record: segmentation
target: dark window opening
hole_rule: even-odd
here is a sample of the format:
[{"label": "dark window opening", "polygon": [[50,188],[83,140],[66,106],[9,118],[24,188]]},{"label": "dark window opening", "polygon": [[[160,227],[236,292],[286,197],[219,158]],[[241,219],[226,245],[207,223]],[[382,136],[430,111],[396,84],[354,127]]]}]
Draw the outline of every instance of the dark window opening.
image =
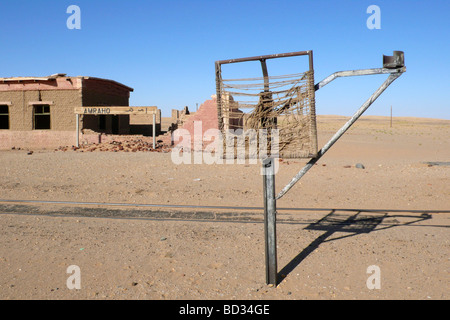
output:
[{"label": "dark window opening", "polygon": [[6,105],[0,105],[0,130],[5,129],[9,129],[9,107]]},{"label": "dark window opening", "polygon": [[119,116],[115,115],[113,115],[112,118],[112,134],[118,134],[119,132]]},{"label": "dark window opening", "polygon": [[37,130],[43,130],[50,129],[50,106],[48,105],[35,105],[34,108],[34,129]]},{"label": "dark window opening", "polygon": [[106,130],[106,115],[99,115],[99,126],[98,124],[99,130]]}]

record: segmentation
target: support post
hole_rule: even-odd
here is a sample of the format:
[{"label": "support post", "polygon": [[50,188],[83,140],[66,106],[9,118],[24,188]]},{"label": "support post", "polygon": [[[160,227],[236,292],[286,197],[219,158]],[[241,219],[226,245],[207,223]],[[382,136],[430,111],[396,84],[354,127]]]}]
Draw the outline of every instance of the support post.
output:
[{"label": "support post", "polygon": [[222,77],[221,72],[221,64],[218,62],[215,63],[216,83],[216,99],[218,118],[218,129],[223,133],[224,128],[223,124],[222,109],[222,100],[221,93],[222,89],[221,84]]},{"label": "support post", "polygon": [[153,149],[156,149],[156,115],[157,114],[153,113],[153,124],[152,128],[153,132],[152,131],[153,139]]},{"label": "support post", "polygon": [[79,115],[77,112],[76,117],[76,147],[79,148]]},{"label": "support post", "polygon": [[276,238],[276,210],[275,187],[274,160],[273,158],[268,158],[263,161],[263,178],[264,200],[264,220],[265,242],[266,277],[266,283],[275,286],[277,285],[277,261]]},{"label": "support post", "polygon": [[260,61],[262,69],[264,80],[264,92],[269,92],[269,82],[268,71],[266,61],[265,59],[261,59]]}]

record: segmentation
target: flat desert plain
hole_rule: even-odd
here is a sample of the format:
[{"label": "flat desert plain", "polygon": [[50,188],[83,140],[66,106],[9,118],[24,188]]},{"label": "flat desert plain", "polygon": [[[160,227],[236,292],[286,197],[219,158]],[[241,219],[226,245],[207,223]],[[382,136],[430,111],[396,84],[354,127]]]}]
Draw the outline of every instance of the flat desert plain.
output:
[{"label": "flat desert plain", "polygon": [[[450,147],[450,120],[394,118],[391,128],[389,117],[366,116],[361,118],[284,197],[278,200],[277,242],[279,281],[277,286],[266,286],[261,164],[173,164],[170,153],[144,152],[93,152],[42,150],[12,150],[0,151],[0,199],[0,299],[188,299],[196,300],[235,299],[253,300],[348,299],[449,299]],[[307,160],[281,159],[276,176],[276,191],[281,190],[304,165]],[[319,148],[349,119],[339,116],[318,116]],[[98,205],[94,203],[124,203],[138,206]],[[246,207],[242,209],[202,207],[195,206]],[[60,201],[65,203],[39,203],[31,201]],[[69,202],[89,202],[95,204],[79,205]],[[174,205],[192,205],[192,208],[178,208]],[[79,272],[67,269],[75,264]],[[154,204],[160,206],[146,207],[141,204]]]}]

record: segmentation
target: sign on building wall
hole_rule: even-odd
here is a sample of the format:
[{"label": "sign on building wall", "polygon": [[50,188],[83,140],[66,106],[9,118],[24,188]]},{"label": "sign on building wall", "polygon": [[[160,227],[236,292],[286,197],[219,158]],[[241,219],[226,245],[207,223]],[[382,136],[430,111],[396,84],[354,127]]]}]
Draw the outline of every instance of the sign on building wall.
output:
[{"label": "sign on building wall", "polygon": [[90,115],[129,115],[134,114],[136,115],[155,114],[157,113],[157,107],[134,107],[130,106],[126,107],[122,106],[96,106],[94,107],[78,107],[74,109],[75,114]]}]

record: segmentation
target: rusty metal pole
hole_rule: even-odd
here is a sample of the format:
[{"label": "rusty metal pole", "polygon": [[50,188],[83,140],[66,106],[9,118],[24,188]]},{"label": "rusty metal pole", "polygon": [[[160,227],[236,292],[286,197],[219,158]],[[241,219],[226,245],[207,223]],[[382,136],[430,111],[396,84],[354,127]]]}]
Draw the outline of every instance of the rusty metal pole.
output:
[{"label": "rusty metal pole", "polygon": [[[268,158],[263,160],[263,173],[264,211],[265,248],[266,272],[266,284],[277,286],[277,252],[276,247],[277,243],[276,238],[276,211],[275,188],[274,161],[273,157]],[[268,71],[267,68],[266,59],[260,59],[264,80],[264,92],[265,94],[260,97],[261,107],[264,110],[271,105],[271,101],[266,101],[270,96],[266,93],[270,92]],[[266,118],[261,124],[263,128],[268,124]]]},{"label": "rusty metal pole", "polygon": [[274,167],[275,163],[273,158],[268,158],[263,161],[263,170],[264,214],[265,247],[266,273],[266,284],[277,286],[277,269],[276,226],[276,210],[275,187],[275,173]]},{"label": "rusty metal pole", "polygon": [[215,63],[216,83],[216,99],[218,118],[218,129],[223,133],[224,126],[223,128],[222,108],[222,99],[221,94],[222,90],[221,85],[221,81],[222,77],[221,72],[221,64],[218,62]]},{"label": "rusty metal pole", "polygon": [[260,61],[262,69],[264,81],[264,92],[269,92],[269,82],[268,71],[266,61],[266,59],[261,59]]}]

